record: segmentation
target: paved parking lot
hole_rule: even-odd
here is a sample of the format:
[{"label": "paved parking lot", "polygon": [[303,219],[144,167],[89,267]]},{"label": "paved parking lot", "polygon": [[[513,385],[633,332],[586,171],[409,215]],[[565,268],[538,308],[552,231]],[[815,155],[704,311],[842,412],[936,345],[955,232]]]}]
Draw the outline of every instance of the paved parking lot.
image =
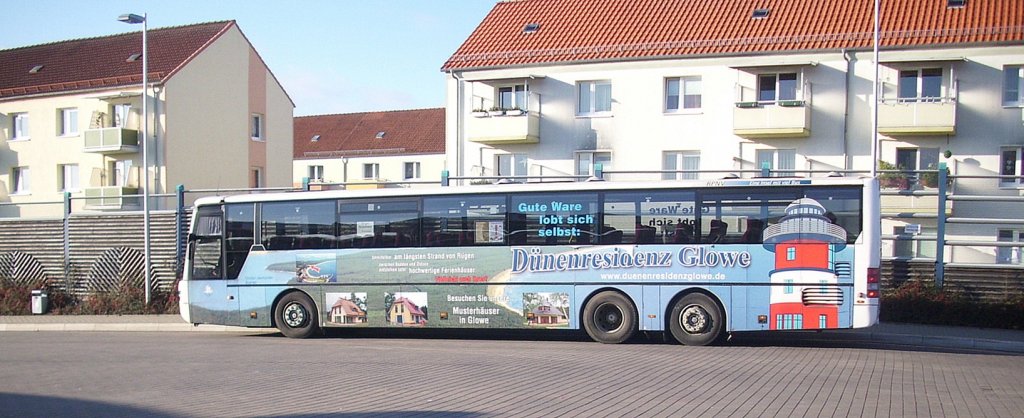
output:
[{"label": "paved parking lot", "polygon": [[1024,357],[988,354],[918,351],[914,349],[844,346],[842,342],[824,348],[813,343],[747,340],[727,347],[689,347],[645,341],[621,345],[603,345],[571,337],[554,339],[429,339],[406,335],[366,335],[303,340],[285,339],[276,334],[204,333],[9,332],[0,334],[0,416],[108,415],[152,416],[395,416],[711,416],[1024,416]]}]

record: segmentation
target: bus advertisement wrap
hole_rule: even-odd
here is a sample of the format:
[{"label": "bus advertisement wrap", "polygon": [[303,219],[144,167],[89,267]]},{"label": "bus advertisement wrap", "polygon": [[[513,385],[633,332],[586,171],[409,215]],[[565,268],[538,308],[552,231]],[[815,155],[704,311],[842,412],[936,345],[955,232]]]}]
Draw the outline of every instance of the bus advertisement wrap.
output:
[{"label": "bus advertisement wrap", "polygon": [[714,187],[680,187],[669,184],[644,188],[612,184],[586,184],[573,191],[558,190],[556,185],[531,185],[518,188],[443,190],[424,196],[391,191],[386,194],[328,193],[199,201],[191,229],[186,272],[182,285],[183,315],[188,322],[278,328],[288,337],[307,337],[324,327],[510,328],[541,329],[583,329],[597,341],[617,344],[639,331],[666,331],[682,344],[708,345],[730,331],[849,328],[877,323],[878,247],[876,181],[829,179],[820,184],[809,181],[757,184],[727,181]]}]

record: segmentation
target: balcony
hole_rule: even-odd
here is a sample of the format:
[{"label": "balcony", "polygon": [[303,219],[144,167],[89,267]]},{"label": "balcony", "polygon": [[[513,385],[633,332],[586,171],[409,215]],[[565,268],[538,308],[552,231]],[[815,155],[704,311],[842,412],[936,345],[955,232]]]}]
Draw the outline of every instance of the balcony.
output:
[{"label": "balcony", "polygon": [[910,135],[955,135],[956,125],[956,101],[952,98],[921,98],[923,99],[896,100],[890,99],[879,102],[878,115],[878,132],[889,136]]},{"label": "balcony", "polygon": [[734,108],[733,131],[735,135],[746,138],[783,138],[806,137],[810,135],[810,114],[811,106],[804,100],[783,100],[775,102],[737,102]]},{"label": "balcony", "polygon": [[111,186],[106,187],[99,187],[87,188],[83,189],[85,200],[85,209],[102,210],[111,210],[134,209],[141,207],[141,199],[139,196],[139,188],[135,187]]},{"label": "balcony", "polygon": [[472,142],[495,145],[508,144],[535,144],[539,142],[539,135],[540,115],[537,111],[506,110],[504,111],[481,113],[476,112],[468,117],[465,124],[467,140]]},{"label": "balcony", "polygon": [[84,132],[84,143],[83,152],[89,152],[107,154],[134,153],[138,152],[138,130],[128,129],[120,127],[111,127],[109,128],[89,129]]}]

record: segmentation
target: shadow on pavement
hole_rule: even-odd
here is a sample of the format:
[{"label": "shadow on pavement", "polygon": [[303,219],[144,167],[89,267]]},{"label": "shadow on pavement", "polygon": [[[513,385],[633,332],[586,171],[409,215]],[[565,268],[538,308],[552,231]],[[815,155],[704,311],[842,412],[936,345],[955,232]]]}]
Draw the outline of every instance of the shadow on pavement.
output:
[{"label": "shadow on pavement", "polygon": [[0,392],[0,415],[15,417],[48,417],[73,415],[79,417],[110,417],[114,416],[137,417],[176,417],[177,415],[156,410],[104,402],[60,397],[5,393]]},{"label": "shadow on pavement", "polygon": [[[881,349],[898,351],[1006,355],[1021,355],[1018,353],[950,346],[914,344],[903,342],[898,337],[888,341],[884,338],[870,337],[865,334],[828,331],[781,331],[755,332],[735,332],[730,339],[718,345],[724,347],[772,347]],[[325,331],[324,338],[371,339],[389,338],[402,339],[442,339],[496,341],[540,341],[593,342],[585,332],[576,330],[558,330],[460,329],[364,328],[330,328]],[[626,343],[634,345],[678,345],[673,338],[661,332],[641,332]],[[278,332],[249,335],[254,338],[286,338]]]}]

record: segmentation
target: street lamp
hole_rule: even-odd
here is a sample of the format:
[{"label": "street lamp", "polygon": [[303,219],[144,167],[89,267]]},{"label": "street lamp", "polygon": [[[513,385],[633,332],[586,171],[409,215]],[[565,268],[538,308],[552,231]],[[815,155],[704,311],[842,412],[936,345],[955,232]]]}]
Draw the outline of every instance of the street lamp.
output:
[{"label": "street lamp", "polygon": [[150,267],[151,263],[150,240],[149,186],[148,127],[148,62],[147,39],[147,14],[140,15],[132,14],[121,14],[117,20],[129,24],[142,24],[142,124],[142,142],[143,191],[144,249],[144,271],[145,301],[148,305],[151,300],[151,276]]}]

